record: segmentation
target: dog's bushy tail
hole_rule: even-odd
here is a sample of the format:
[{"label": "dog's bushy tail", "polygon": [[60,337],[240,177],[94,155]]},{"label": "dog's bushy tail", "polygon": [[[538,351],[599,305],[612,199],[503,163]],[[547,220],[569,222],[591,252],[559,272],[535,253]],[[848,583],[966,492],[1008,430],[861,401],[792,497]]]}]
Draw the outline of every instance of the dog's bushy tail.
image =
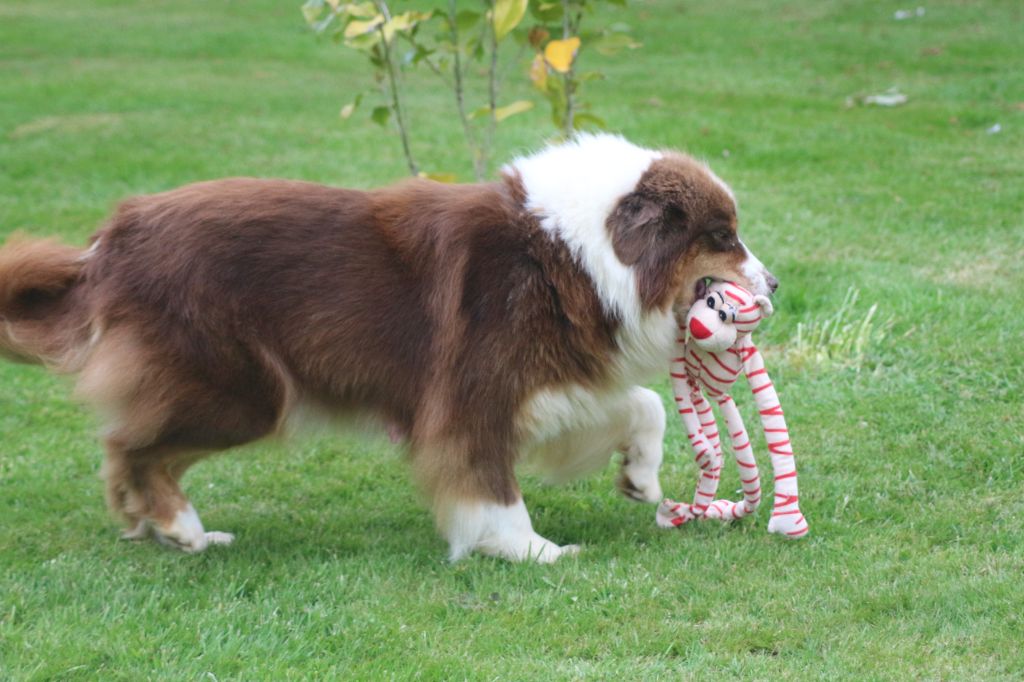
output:
[{"label": "dog's bushy tail", "polygon": [[71,369],[72,359],[84,336],[84,312],[75,299],[74,293],[82,280],[85,263],[83,250],[48,239],[34,239],[15,234],[0,249],[0,355],[18,361],[45,364],[58,371]]}]

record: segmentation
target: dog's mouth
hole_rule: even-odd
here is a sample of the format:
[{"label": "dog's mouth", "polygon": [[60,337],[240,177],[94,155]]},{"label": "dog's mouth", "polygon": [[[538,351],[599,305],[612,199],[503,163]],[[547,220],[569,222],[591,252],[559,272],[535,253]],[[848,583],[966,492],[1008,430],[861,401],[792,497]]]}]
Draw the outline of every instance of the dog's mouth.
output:
[{"label": "dog's mouth", "polygon": [[681,293],[677,300],[674,311],[680,327],[684,327],[686,323],[686,319],[689,311],[692,306],[704,300],[708,293],[710,284],[716,280],[711,277],[700,277],[693,286],[692,298],[688,299]]},{"label": "dog's mouth", "polygon": [[690,303],[691,306],[699,301],[703,300],[707,295],[712,278],[708,277],[703,277],[698,279],[694,286],[694,297]]}]

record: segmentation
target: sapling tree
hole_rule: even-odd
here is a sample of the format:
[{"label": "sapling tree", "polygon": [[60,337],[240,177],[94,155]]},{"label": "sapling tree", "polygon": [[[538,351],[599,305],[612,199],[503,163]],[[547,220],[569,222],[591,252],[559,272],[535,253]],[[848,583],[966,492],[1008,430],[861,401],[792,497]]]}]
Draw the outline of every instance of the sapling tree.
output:
[{"label": "sapling tree", "polygon": [[[398,2],[374,1],[307,0],[302,9],[307,22],[316,32],[330,35],[335,41],[366,56],[378,91],[377,102],[369,111],[370,119],[382,126],[395,125],[410,173],[448,180],[455,178],[449,174],[422,172],[414,153],[414,129],[405,104],[407,97],[404,74],[426,68],[449,90],[476,178],[483,179],[489,172],[497,127],[502,121],[533,108],[535,102],[525,99],[504,103],[500,94],[510,68],[520,66],[551,107],[552,121],[562,137],[584,128],[603,128],[605,124],[578,95],[582,84],[604,76],[597,72],[579,72],[576,68],[577,57],[585,45],[605,54],[640,46],[628,36],[628,27],[620,24],[581,34],[582,26],[600,4],[625,5],[625,0],[560,0],[553,2],[531,2],[527,0],[481,0],[458,3],[452,0],[432,10],[412,9],[397,12]],[[341,119],[348,119],[359,110],[368,93],[362,91],[340,109]],[[470,103],[471,93],[483,93],[483,102],[475,107]],[[531,49],[536,54],[528,67],[525,57]]]}]

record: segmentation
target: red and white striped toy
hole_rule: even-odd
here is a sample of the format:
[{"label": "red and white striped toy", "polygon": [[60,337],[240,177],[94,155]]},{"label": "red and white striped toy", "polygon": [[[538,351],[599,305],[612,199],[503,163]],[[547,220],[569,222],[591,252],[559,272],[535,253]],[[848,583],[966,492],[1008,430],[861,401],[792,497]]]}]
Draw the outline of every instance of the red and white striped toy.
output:
[{"label": "red and white striped toy", "polygon": [[[757,406],[768,445],[775,479],[775,500],[767,531],[793,538],[803,537],[808,531],[808,525],[799,508],[795,459],[779,399],[765,368],[763,358],[750,337],[760,320],[772,314],[773,309],[768,297],[757,296],[732,282],[716,282],[709,285],[705,299],[692,305],[683,325],[671,371],[676,403],[701,471],[693,504],[665,499],[657,509],[656,520],[660,527],[672,528],[700,518],[728,521],[741,518],[753,512],[761,501],[761,485],[752,447],[740,414],[729,393],[741,371],[746,375]],[[704,393],[718,404],[725,419],[742,485],[743,499],[739,502],[715,498],[723,461],[721,441],[712,408]]]}]

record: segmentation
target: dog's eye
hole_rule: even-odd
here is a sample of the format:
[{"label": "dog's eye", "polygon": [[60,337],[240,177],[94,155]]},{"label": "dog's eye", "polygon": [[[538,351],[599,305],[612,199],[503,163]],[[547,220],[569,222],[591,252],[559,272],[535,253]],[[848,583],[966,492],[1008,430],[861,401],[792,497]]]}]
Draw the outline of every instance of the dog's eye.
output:
[{"label": "dog's eye", "polygon": [[713,248],[720,250],[728,250],[735,247],[735,243],[734,234],[730,229],[720,228],[710,232],[710,242]]},{"label": "dog's eye", "polygon": [[721,321],[725,322],[727,318],[727,313],[723,310],[719,310],[718,312],[718,316]]},{"label": "dog's eye", "polygon": [[706,301],[707,305],[709,308],[714,309],[715,307],[715,301],[714,297],[709,296]]}]

